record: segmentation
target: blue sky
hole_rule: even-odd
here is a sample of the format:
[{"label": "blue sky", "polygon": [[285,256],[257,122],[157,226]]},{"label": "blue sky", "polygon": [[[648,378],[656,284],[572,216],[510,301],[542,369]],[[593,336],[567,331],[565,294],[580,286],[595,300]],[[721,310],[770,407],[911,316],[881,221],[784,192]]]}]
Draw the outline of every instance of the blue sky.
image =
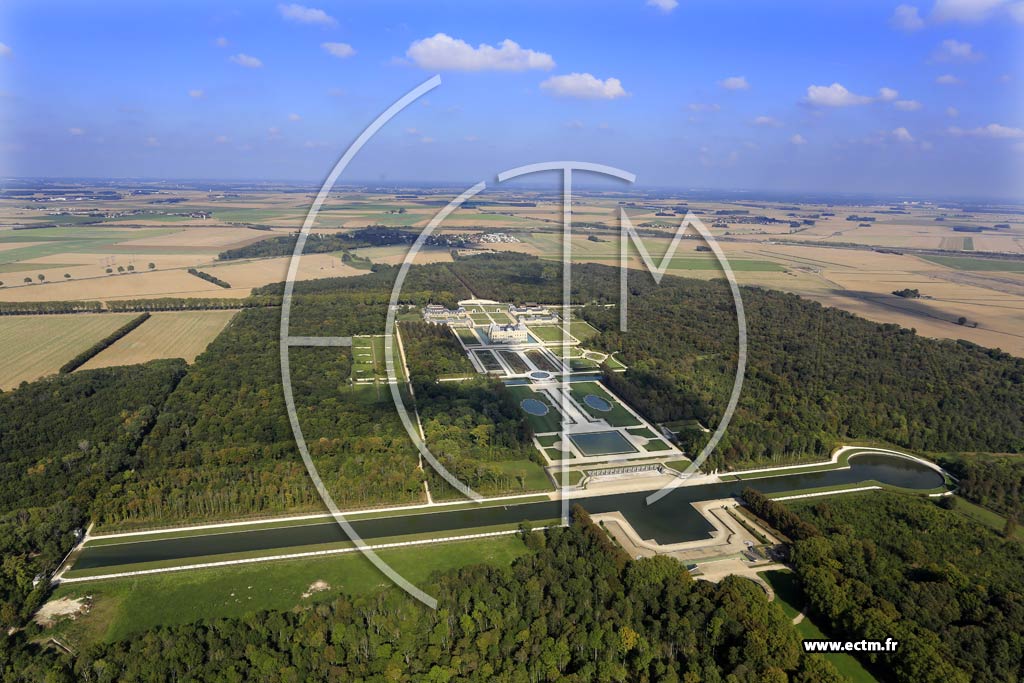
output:
[{"label": "blue sky", "polygon": [[515,165],[566,158],[612,164],[637,173],[638,184],[650,186],[1024,198],[1024,67],[1024,2],[1017,0],[924,0],[920,2],[753,2],[746,0],[653,0],[526,2],[378,2],[308,0],[308,4],[264,2],[92,3],[10,2],[0,12],[0,169],[3,175],[319,180],[361,129],[394,100],[436,72],[444,85],[395,119],[349,168],[347,180],[473,182]]}]

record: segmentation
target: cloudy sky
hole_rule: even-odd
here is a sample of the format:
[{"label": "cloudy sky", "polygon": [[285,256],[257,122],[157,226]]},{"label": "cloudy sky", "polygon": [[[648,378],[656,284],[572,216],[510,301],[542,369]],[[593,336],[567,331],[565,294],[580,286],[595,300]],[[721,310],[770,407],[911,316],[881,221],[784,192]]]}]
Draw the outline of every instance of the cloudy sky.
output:
[{"label": "cloudy sky", "polygon": [[749,0],[577,0],[470,3],[309,0],[310,5],[253,1],[56,3],[8,1],[0,11],[0,175],[319,180],[365,125],[399,96],[436,73],[442,85],[390,123],[349,169],[347,180],[472,182],[517,165],[556,158],[608,163],[635,172],[642,186],[1024,198],[1024,0],[974,0],[753,2]]}]

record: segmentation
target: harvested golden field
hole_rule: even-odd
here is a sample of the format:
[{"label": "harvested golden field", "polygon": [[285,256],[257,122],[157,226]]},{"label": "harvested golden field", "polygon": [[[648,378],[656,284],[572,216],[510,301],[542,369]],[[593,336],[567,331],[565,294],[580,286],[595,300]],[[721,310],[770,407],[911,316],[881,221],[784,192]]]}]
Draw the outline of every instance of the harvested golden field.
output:
[{"label": "harvested golden field", "polygon": [[185,270],[155,271],[108,275],[84,279],[14,287],[0,288],[0,300],[8,301],[102,300],[169,297],[243,297],[248,295],[248,289],[225,289],[188,274]]},{"label": "harvested golden field", "polygon": [[137,328],[82,366],[83,370],[113,366],[135,364],[163,358],[181,358],[191,363],[225,327],[238,311],[189,311],[157,312]]},{"label": "harvested golden field", "polygon": [[[272,258],[241,261],[228,261],[202,267],[201,269],[231,284],[232,289],[220,291],[246,290],[286,280],[291,257]],[[304,254],[299,262],[299,268],[296,279],[304,280],[333,277],[345,277],[363,274],[367,272],[344,264],[339,257],[328,254]]]},{"label": "harvested golden field", "polygon": [[138,248],[143,250],[148,247],[173,247],[206,248],[213,254],[223,250],[257,242],[274,236],[278,233],[270,231],[253,230],[248,228],[210,227],[190,227],[168,234],[134,240],[124,243],[134,249]]},{"label": "harvested golden field", "polygon": [[[381,247],[369,247],[352,250],[356,255],[366,258],[375,263],[395,265],[403,263],[409,250],[409,245],[397,245]],[[450,249],[429,249],[425,248],[418,251],[413,263],[420,264],[438,262],[451,262]]]},{"label": "harvested golden field", "polygon": [[0,389],[6,390],[16,387],[23,381],[32,381],[57,372],[62,365],[123,325],[138,314],[128,313],[100,313],[94,314],[39,315],[35,316],[0,316],[0,347],[5,351],[0,357]]}]

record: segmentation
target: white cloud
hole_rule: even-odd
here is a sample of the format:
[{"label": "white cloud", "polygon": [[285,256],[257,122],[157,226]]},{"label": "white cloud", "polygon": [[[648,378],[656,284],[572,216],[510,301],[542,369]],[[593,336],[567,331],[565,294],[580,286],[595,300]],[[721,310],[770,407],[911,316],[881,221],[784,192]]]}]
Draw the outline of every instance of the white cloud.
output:
[{"label": "white cloud", "polygon": [[922,105],[919,101],[913,100],[898,100],[892,104],[895,108],[901,111],[915,111],[921,109]]},{"label": "white cloud", "polygon": [[915,140],[906,127],[898,127],[891,132],[892,136],[899,142],[904,143],[911,143]]},{"label": "white cloud", "polygon": [[806,144],[806,139],[800,134],[798,133],[793,135],[790,139],[790,143],[796,145],[802,145]]},{"label": "white cloud", "polygon": [[931,16],[938,21],[950,21],[977,22],[985,20],[996,9],[1004,4],[1006,0],[936,0]]},{"label": "white cloud", "polygon": [[464,142],[473,143],[479,141],[479,137],[475,135],[468,135],[463,138]]},{"label": "white cloud", "polygon": [[427,136],[420,138],[420,142],[423,144],[430,144],[434,142],[435,140],[434,138]]},{"label": "white cloud", "polygon": [[953,118],[957,118],[959,115],[959,110],[954,107],[950,106],[946,108],[946,113],[948,117]]},{"label": "white cloud", "polygon": [[920,17],[918,8],[914,6],[904,4],[897,6],[890,20],[890,25],[901,30],[910,32],[919,30],[924,27],[924,20]]},{"label": "white cloud", "polygon": [[312,24],[317,24],[331,26],[336,24],[335,19],[329,15],[323,10],[314,8],[310,8],[297,4],[279,4],[278,9],[281,15],[287,20],[299,23]]},{"label": "white cloud", "polygon": [[224,135],[219,135],[214,138],[214,142],[218,144],[226,144],[230,142],[230,138]]},{"label": "white cloud", "polygon": [[540,88],[554,95],[584,99],[614,99],[628,95],[618,78],[609,78],[602,80],[588,73],[573,73],[566,75],[554,76],[542,82]]},{"label": "white cloud", "polygon": [[995,123],[990,124],[972,129],[966,130],[956,127],[951,127],[947,130],[951,135],[960,136],[972,136],[999,139],[1024,139],[1024,129],[1010,127]]},{"label": "white cloud", "polygon": [[699,112],[716,112],[720,110],[720,105],[713,103],[691,103],[686,106],[690,111]]},{"label": "white cloud", "polygon": [[647,5],[657,8],[664,12],[670,12],[678,6],[678,0],[647,0]]},{"label": "white cloud", "polygon": [[960,85],[964,82],[961,79],[951,74],[945,74],[936,78],[935,83],[942,85]]},{"label": "white cloud", "polygon": [[189,97],[198,99],[204,97],[205,93],[202,89],[193,89],[188,91]]},{"label": "white cloud", "polygon": [[754,119],[753,123],[758,126],[769,127],[779,127],[783,124],[776,119],[770,116],[759,116]]},{"label": "white cloud", "polygon": [[854,94],[837,82],[829,86],[810,85],[807,90],[807,102],[817,106],[840,107],[868,104],[873,100],[869,97]]},{"label": "white cloud", "polygon": [[571,120],[566,123],[565,126],[570,129],[575,130],[582,130],[585,126],[583,122],[579,120]]},{"label": "white cloud", "polygon": [[295,113],[290,113],[288,116],[288,120],[291,121],[295,122],[296,121],[300,121],[302,118],[299,114]]},{"label": "white cloud", "polygon": [[1024,24],[1024,2],[1013,2],[1008,8],[1011,18],[1016,22]]},{"label": "white cloud", "polygon": [[954,39],[947,39],[942,42],[933,55],[936,60],[945,62],[954,61],[972,62],[982,59],[983,55],[974,51],[973,47],[970,43],[958,41]]},{"label": "white cloud", "polygon": [[746,90],[750,88],[750,85],[744,76],[734,76],[723,79],[719,83],[720,87],[729,90]]},{"label": "white cloud", "polygon": [[12,53],[12,49],[8,45],[4,43],[0,43],[0,57],[9,57]]},{"label": "white cloud", "polygon": [[82,136],[85,132],[83,128],[77,127],[73,127],[68,129],[69,135],[76,136]]},{"label": "white cloud", "polygon": [[250,68],[259,68],[263,66],[261,59],[241,53],[230,57],[230,61],[243,67]]},{"label": "white cloud", "polygon": [[218,47],[224,48],[229,46],[230,44],[227,38],[223,36],[221,36],[215,39],[214,44]]},{"label": "white cloud", "polygon": [[405,55],[421,68],[435,70],[481,71],[485,70],[520,71],[531,69],[549,70],[556,65],[549,54],[523,48],[514,41],[506,39],[497,47],[481,43],[476,49],[466,42],[438,32],[435,36],[412,42]]},{"label": "white cloud", "polygon": [[328,53],[333,56],[340,58],[346,58],[354,55],[356,51],[350,44],[338,42],[326,42],[321,44],[321,47]]},{"label": "white cloud", "polygon": [[276,127],[270,127],[267,131],[268,139],[276,139],[280,137],[281,133],[280,128]]},{"label": "white cloud", "polygon": [[898,91],[894,89],[886,87],[882,87],[879,91],[878,100],[885,102],[892,101],[897,99],[899,95]]},{"label": "white cloud", "polygon": [[145,146],[150,147],[160,147],[160,141],[154,136],[150,136],[145,139]]}]

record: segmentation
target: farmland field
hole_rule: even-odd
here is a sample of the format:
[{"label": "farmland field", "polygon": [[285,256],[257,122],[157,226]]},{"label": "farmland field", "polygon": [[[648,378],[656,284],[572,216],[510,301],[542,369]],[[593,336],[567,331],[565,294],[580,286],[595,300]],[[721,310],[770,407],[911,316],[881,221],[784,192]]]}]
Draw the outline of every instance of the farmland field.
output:
[{"label": "farmland field", "polygon": [[986,272],[1001,272],[1024,273],[1024,261],[999,259],[990,259],[969,257],[947,256],[922,256],[927,260],[945,266],[959,270]]},{"label": "farmland field", "polygon": [[120,365],[140,363],[162,358],[181,358],[191,363],[225,327],[237,311],[222,311],[190,311],[156,312],[146,322],[87,362],[81,369],[85,370]]},{"label": "farmland field", "polygon": [[91,314],[42,315],[38,316],[9,316],[0,318],[0,348],[4,349],[0,362],[0,389],[7,390],[15,387],[23,381],[31,381],[57,372],[62,365],[123,325],[137,315],[132,313],[99,313]]}]

